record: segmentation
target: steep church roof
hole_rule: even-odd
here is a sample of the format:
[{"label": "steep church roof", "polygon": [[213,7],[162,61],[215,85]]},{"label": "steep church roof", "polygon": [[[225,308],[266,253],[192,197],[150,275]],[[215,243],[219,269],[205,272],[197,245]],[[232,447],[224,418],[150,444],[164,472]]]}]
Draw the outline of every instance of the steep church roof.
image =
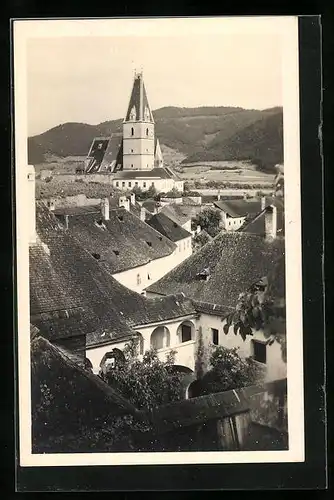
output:
[{"label": "steep church roof", "polygon": [[128,108],[125,119],[125,121],[141,121],[154,123],[153,117],[148,101],[145,86],[143,80],[142,72],[135,75],[135,76],[132,90]]}]

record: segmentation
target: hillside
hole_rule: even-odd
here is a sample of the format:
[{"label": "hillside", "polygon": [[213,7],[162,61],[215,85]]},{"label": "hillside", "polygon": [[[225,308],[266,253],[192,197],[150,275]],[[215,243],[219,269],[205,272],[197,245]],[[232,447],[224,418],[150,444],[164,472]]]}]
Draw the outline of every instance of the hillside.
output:
[{"label": "hillside", "polygon": [[203,149],[194,153],[183,160],[183,163],[188,163],[201,161],[228,160],[250,160],[260,168],[265,171],[273,171],[274,164],[283,163],[283,113],[280,111],[273,114],[264,115],[258,120],[227,137],[225,130],[219,132],[213,140]]},{"label": "hillside", "polygon": [[[206,107],[190,108],[164,107],[153,112],[156,123],[156,131],[161,144],[182,155],[188,157],[188,161],[202,161],[206,159],[231,159],[235,153],[243,158],[247,158],[250,153],[253,159],[254,153],[251,144],[260,140],[262,145],[257,147],[256,152],[261,157],[266,151],[266,120],[273,116],[282,116],[282,111],[279,107],[263,111],[229,107]],[[70,156],[85,156],[88,152],[92,139],[96,136],[108,136],[112,134],[120,134],[122,129],[122,120],[118,119],[101,123],[95,126],[82,123],[66,123],[53,128],[44,133],[28,139],[28,155],[30,163],[41,163],[47,153],[61,157]],[[267,134],[275,142],[269,147],[274,150],[279,150],[283,146],[278,142],[282,139],[279,132],[272,130]],[[279,126],[279,120],[268,121],[269,127]]]}]

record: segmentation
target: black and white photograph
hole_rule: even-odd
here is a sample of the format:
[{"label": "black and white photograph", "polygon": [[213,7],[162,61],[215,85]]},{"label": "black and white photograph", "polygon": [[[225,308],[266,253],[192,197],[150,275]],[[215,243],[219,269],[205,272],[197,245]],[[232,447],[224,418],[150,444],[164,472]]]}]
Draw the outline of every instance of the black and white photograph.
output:
[{"label": "black and white photograph", "polygon": [[45,20],[14,21],[15,168],[17,233],[19,429],[20,466],[144,464],[303,462],[304,458],[303,353],[298,73],[298,17]]}]

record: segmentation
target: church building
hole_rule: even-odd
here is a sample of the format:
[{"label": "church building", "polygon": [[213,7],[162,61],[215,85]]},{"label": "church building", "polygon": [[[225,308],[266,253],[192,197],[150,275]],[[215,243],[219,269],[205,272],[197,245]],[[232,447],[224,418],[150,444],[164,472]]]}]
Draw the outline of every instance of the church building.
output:
[{"label": "church building", "polygon": [[130,191],[136,187],[140,188],[144,191],[153,186],[157,192],[166,192],[176,189],[183,192],[183,182],[172,169],[163,165],[163,157],[159,142],[155,132],[155,121],[148,100],[142,73],[135,74],[130,100],[122,128],[122,138],[111,137],[110,139],[104,138],[95,138],[93,142],[86,160],[85,173],[104,173],[109,172],[113,175],[112,186],[122,191]]}]

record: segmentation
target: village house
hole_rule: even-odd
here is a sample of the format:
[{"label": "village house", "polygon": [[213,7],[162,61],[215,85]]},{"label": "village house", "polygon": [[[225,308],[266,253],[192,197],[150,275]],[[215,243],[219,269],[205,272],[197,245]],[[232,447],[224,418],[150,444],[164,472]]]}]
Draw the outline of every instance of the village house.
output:
[{"label": "village house", "polygon": [[192,254],[192,234],[180,226],[175,222],[171,220],[168,216],[163,213],[159,213],[154,215],[148,219],[147,223],[157,231],[173,242],[177,245],[177,253],[180,258],[180,263]]},{"label": "village house", "polygon": [[229,333],[225,333],[223,328],[226,323],[226,318],[234,311],[240,293],[248,291],[257,286],[264,286],[265,279],[272,271],[278,261],[283,260],[280,271],[274,279],[278,281],[284,279],[284,238],[277,234],[277,211],[275,206],[269,206],[258,216],[256,224],[265,227],[265,233],[252,232],[251,226],[247,231],[229,231],[220,233],[210,242],[205,245],[197,252],[157,282],[148,287],[146,291],[148,297],[156,297],[171,293],[182,293],[192,301],[199,315],[196,325],[205,346],[214,345],[220,345],[230,348],[238,347],[241,357],[250,357],[263,368],[267,381],[286,377],[286,363],[282,356],[281,347],[277,340],[268,339],[262,330],[254,331],[244,339],[239,335],[235,335],[232,327]]},{"label": "village house", "polygon": [[189,232],[192,232],[192,220],[202,211],[202,206],[197,204],[188,205],[180,204],[169,204],[161,208],[159,212],[164,214],[168,217],[174,222],[182,227]]},{"label": "village house", "polygon": [[[129,198],[122,196],[118,200],[111,210],[108,197],[102,201],[101,207],[90,207],[89,209],[80,207],[64,207],[54,210],[56,217],[86,250],[119,282],[130,289],[140,293],[150,284],[155,282],[185,259],[191,254],[191,235],[177,226],[169,229],[169,237],[145,222],[146,216],[146,210],[132,202],[134,195]],[[133,214],[139,212],[139,217]]]},{"label": "village house", "polygon": [[[31,324],[38,328],[43,337],[65,353],[81,367],[88,363],[96,374],[101,370],[101,362],[107,360],[106,355],[116,349],[123,349],[126,343],[133,338],[139,339],[139,356],[152,347],[157,348],[160,359],[164,360],[170,350],[176,350],[176,365],[189,372],[194,369],[196,341],[196,321],[197,313],[189,299],[180,294],[148,299],[124,286],[111,275],[112,261],[102,265],[96,257],[81,244],[70,229],[70,224],[63,223],[49,210],[44,202],[34,202],[34,169],[29,165],[27,189],[30,201],[28,219],[29,224],[30,318]],[[122,208],[116,210],[113,219],[119,230],[123,221],[137,219],[128,225],[128,232],[132,234],[138,222],[144,226],[145,236],[154,234],[158,242],[165,240],[167,247],[176,247],[173,243],[149,226]],[[88,217],[88,222],[78,222],[78,227],[85,227],[96,220],[90,217],[97,214],[88,213],[82,217]],[[92,241],[99,242],[105,231],[97,226]],[[79,219],[78,215],[67,216],[75,226],[74,220]],[[89,228],[87,236],[92,234]],[[98,223],[101,217],[98,213]],[[108,223],[104,218],[103,224]]]},{"label": "village house", "polygon": [[213,206],[219,210],[221,215],[221,227],[227,231],[236,231],[254,218],[269,205],[274,205],[277,209],[277,223],[278,225],[277,230],[281,233],[284,220],[283,209],[280,199],[275,197],[262,196],[261,198],[247,198],[223,200],[219,198],[217,201],[213,201]]}]

